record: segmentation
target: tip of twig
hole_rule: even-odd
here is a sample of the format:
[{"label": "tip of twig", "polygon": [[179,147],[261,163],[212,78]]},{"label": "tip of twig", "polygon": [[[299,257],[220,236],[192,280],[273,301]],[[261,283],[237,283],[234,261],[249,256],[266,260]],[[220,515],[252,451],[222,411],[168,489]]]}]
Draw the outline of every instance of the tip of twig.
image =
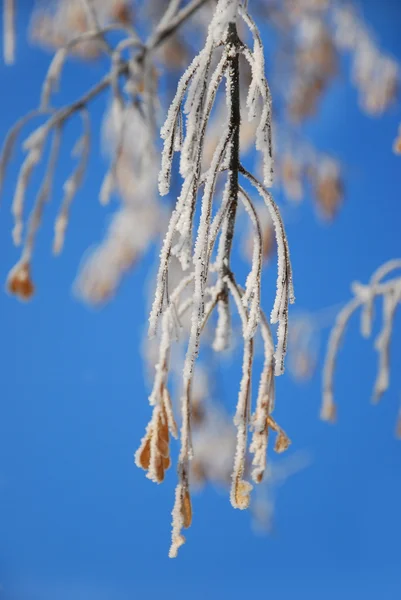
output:
[{"label": "tip of twig", "polygon": [[337,420],[337,410],[336,406],[333,402],[329,402],[331,403],[323,404],[320,414],[320,416],[321,420],[334,424]]}]

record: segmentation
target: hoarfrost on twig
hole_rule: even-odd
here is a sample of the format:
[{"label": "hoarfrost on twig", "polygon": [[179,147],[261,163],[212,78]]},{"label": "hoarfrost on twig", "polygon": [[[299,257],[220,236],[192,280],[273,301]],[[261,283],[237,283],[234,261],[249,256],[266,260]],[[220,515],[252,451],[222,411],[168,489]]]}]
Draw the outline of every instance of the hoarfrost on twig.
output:
[{"label": "hoarfrost on twig", "polygon": [[[288,447],[290,441],[271,416],[274,406],[274,374],[282,374],[286,347],[288,312],[288,303],[294,301],[288,245],[280,213],[270,194],[258,180],[241,166],[239,144],[241,123],[239,77],[239,56],[244,52],[252,66],[254,95],[258,91],[265,106],[256,137],[256,146],[265,156],[265,182],[270,185],[272,180],[271,99],[264,73],[263,47],[255,24],[235,0],[219,0],[210,24],[204,48],[192,62],[180,80],[161,133],[164,143],[159,181],[159,193],[166,194],[170,188],[174,152],[180,152],[180,172],[183,182],[162,246],[154,300],[149,320],[149,336],[156,336],[160,321],[160,345],[150,403],[154,406],[153,415],[136,457],[137,463],[149,470],[149,476],[156,481],[162,480],[151,463],[159,456],[155,439],[158,421],[170,370],[169,357],[174,339],[175,323],[185,312],[189,316],[187,347],[182,375],[180,406],[181,426],[177,484],[173,511],[171,557],[175,556],[185,540],[181,530],[190,525],[192,517],[189,484],[189,464],[193,457],[192,432],[192,402],[195,362],[200,350],[201,334],[217,307],[218,318],[213,347],[218,352],[228,347],[231,329],[229,298],[233,299],[241,320],[244,344],[242,373],[234,421],[237,431],[230,501],[235,508],[248,508],[252,486],[245,478],[245,466],[248,449],[247,434],[251,423],[255,430],[250,450],[254,453],[254,482],[260,483],[266,466],[267,432],[269,428],[277,433],[275,449],[279,453]],[[248,193],[239,183],[240,175],[250,181],[264,200],[272,216],[279,250],[277,289],[271,320],[278,323],[278,342],[275,350],[268,323],[261,308],[262,234],[258,214]],[[252,265],[244,290],[238,285],[231,269],[231,257],[239,199],[244,205],[255,232]],[[205,172],[201,172],[208,125],[219,87],[225,77],[227,121]],[[265,358],[255,415],[251,418],[252,391],[251,386],[255,335],[260,329],[264,342]],[[254,37],[255,47],[253,55],[238,37],[235,20],[240,12]],[[179,259],[183,271],[188,273],[170,294],[169,275],[173,255]],[[226,179],[219,207],[215,208],[217,182],[222,177]],[[222,46],[222,51],[218,61],[214,61],[214,52]],[[196,210],[202,185],[199,216]]]}]

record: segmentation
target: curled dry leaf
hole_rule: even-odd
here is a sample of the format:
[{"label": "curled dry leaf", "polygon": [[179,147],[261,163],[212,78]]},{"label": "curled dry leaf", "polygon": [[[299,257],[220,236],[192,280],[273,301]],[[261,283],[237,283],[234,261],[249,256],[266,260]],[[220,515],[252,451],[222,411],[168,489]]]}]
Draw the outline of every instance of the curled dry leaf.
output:
[{"label": "curled dry leaf", "polygon": [[21,300],[27,301],[31,299],[35,291],[35,287],[31,279],[30,272],[30,267],[29,263],[20,261],[22,262],[17,263],[10,272],[7,281],[7,288],[10,293],[17,296]]},{"label": "curled dry leaf", "polygon": [[290,440],[286,434],[276,422],[270,414],[267,418],[267,424],[271,429],[277,433],[277,435],[274,450],[278,453],[282,453],[286,451],[291,444]]},{"label": "curled dry leaf", "polygon": [[155,482],[160,483],[164,480],[165,472],[171,465],[169,443],[169,430],[167,413],[165,407],[156,406],[154,409],[152,419],[149,424],[144,437],[138,450],[135,455],[135,461],[138,466],[148,472],[147,476]]},{"label": "curled dry leaf", "polygon": [[190,494],[188,488],[184,493],[182,508],[183,518],[183,527],[188,529],[191,525],[192,521],[192,507]]}]

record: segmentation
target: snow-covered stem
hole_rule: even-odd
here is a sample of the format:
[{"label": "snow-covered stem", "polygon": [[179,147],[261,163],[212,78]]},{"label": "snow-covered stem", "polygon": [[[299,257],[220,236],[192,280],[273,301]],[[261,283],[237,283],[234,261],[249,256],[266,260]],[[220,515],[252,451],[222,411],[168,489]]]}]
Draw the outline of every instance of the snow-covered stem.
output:
[{"label": "snow-covered stem", "polygon": [[12,232],[14,244],[17,246],[21,245],[23,230],[23,215],[26,192],[33,170],[39,162],[43,152],[44,140],[43,136],[40,136],[34,145],[30,148],[26,157],[21,167],[17,181],[12,206],[12,212],[14,219],[14,227]]},{"label": "snow-covered stem", "polygon": [[[224,349],[228,346],[230,329],[228,325],[229,315],[228,289],[225,280],[226,274],[230,268],[230,258],[233,241],[238,202],[239,186],[238,180],[240,153],[239,139],[241,119],[240,108],[239,63],[239,53],[243,43],[239,40],[235,24],[230,22],[227,35],[228,53],[231,46],[232,50],[227,73],[227,89],[226,93],[229,116],[228,130],[230,137],[230,142],[228,156],[228,176],[223,198],[222,207],[224,214],[221,219],[222,228],[218,256],[218,265],[220,282],[219,307],[218,312],[219,318],[216,333],[215,348]],[[222,333],[225,328],[225,334]]]},{"label": "snow-covered stem", "polygon": [[253,465],[252,478],[255,483],[260,483],[263,479],[266,468],[267,450],[269,429],[268,420],[269,416],[274,408],[274,396],[275,390],[274,381],[274,346],[269,327],[265,324],[261,329],[264,345],[264,363],[262,373],[260,377],[258,394],[257,398],[255,411],[252,418],[252,424],[253,432],[250,450],[253,454],[252,467]]},{"label": "snow-covered stem", "polygon": [[278,323],[277,341],[277,345],[275,353],[275,372],[277,376],[284,372],[284,362],[287,345],[288,331],[288,305],[295,301],[292,276],[292,271],[289,253],[288,243],[283,222],[278,208],[271,195],[259,181],[241,165],[240,171],[251,183],[255,187],[267,206],[274,226],[277,243],[278,253],[278,268],[276,296],[274,306],[271,315],[271,323]]},{"label": "snow-covered stem", "polygon": [[252,267],[246,283],[246,290],[243,301],[246,305],[250,302],[249,318],[246,332],[245,333],[245,338],[252,338],[258,325],[260,317],[261,285],[261,281],[262,263],[263,259],[262,254],[262,244],[263,244],[261,227],[258,215],[252,203],[250,198],[243,188],[239,186],[240,195],[246,210],[250,217],[254,230],[254,243],[252,263]]},{"label": "snow-covered stem", "polygon": [[64,195],[54,227],[54,234],[53,251],[56,255],[61,252],[64,244],[65,234],[68,224],[71,205],[74,198],[78,190],[82,183],[85,174],[90,151],[90,120],[88,111],[84,108],[81,113],[83,128],[82,136],[77,141],[76,146],[73,150],[73,154],[78,154],[78,163],[76,168],[64,184]]},{"label": "snow-covered stem", "polygon": [[250,120],[256,116],[256,106],[259,92],[262,100],[262,111],[258,127],[256,133],[256,148],[262,153],[263,159],[263,168],[264,184],[269,187],[273,184],[274,170],[273,148],[272,135],[272,99],[270,89],[265,74],[265,65],[262,40],[256,24],[245,8],[240,8],[240,14],[251,32],[254,42],[254,49],[253,53],[247,48],[243,48],[243,54],[250,65],[252,72],[252,81],[249,90],[247,101],[247,105]]},{"label": "snow-covered stem", "polygon": [[226,225],[224,229],[224,236],[222,262],[220,266],[224,277],[224,270],[229,267],[234,233],[239,191],[238,182],[239,164],[239,137],[241,116],[240,115],[239,61],[239,57],[238,52],[240,44],[236,28],[234,23],[230,23],[227,37],[228,53],[231,46],[235,54],[230,59],[227,79],[230,111],[229,118],[229,129],[231,133],[231,142],[228,169],[228,197],[229,207],[226,219]]},{"label": "snow-covered stem", "polygon": [[233,298],[241,319],[244,338],[244,343],[242,373],[239,393],[234,422],[237,428],[237,439],[230,497],[231,503],[234,508],[245,509],[249,507],[250,501],[251,484],[244,479],[246,454],[247,450],[247,436],[251,406],[251,391],[253,356],[253,338],[245,339],[245,334],[248,327],[248,314],[242,303],[241,293],[232,275],[226,275],[225,280],[228,289]]},{"label": "snow-covered stem", "polygon": [[33,208],[30,215],[27,234],[21,260],[30,262],[32,257],[36,235],[41,223],[42,215],[45,203],[50,199],[51,195],[53,180],[56,167],[59,156],[62,134],[62,130],[59,126],[54,132],[48,165],[39,191]]}]

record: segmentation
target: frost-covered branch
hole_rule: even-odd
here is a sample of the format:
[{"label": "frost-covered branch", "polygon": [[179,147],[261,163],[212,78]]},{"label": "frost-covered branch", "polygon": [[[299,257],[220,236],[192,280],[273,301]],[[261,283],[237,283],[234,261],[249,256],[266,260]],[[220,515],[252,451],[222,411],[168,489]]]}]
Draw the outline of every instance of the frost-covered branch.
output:
[{"label": "frost-covered branch", "polygon": [[[256,427],[251,449],[255,454],[255,482],[259,483],[263,478],[268,429],[277,431],[276,451],[283,451],[288,445],[288,439],[270,415],[274,406],[271,389],[274,369],[277,375],[282,374],[286,347],[288,302],[293,301],[292,276],[287,239],[277,205],[263,184],[240,165],[240,56],[245,52],[253,66],[251,84],[253,99],[248,108],[254,119],[255,104],[261,99],[263,108],[255,144],[266,161],[265,184],[272,185],[271,102],[265,77],[261,41],[255,25],[237,0],[219,0],[209,28],[204,48],[194,59],[180,80],[161,133],[164,143],[158,189],[163,196],[169,192],[175,151],[180,153],[179,171],[183,180],[181,190],[171,217],[161,251],[155,296],[150,316],[149,334],[155,337],[160,326],[160,350],[150,402],[155,408],[136,458],[137,463],[148,471],[148,476],[155,481],[161,482],[160,455],[155,439],[159,434],[156,422],[163,411],[164,395],[169,376],[169,354],[180,323],[183,308],[189,311],[188,339],[181,384],[180,415],[181,421],[178,481],[173,512],[173,526],[170,556],[174,557],[185,539],[180,531],[191,523],[189,464],[193,457],[192,434],[192,391],[196,360],[200,351],[201,335],[216,308],[217,322],[214,351],[222,351],[228,346],[232,319],[229,305],[232,301],[241,320],[244,346],[242,375],[234,421],[237,431],[231,490],[231,503],[236,508],[244,509],[249,506],[252,486],[245,478],[245,465],[248,448],[247,433],[252,422]],[[251,182],[265,201],[272,215],[279,247],[278,281],[276,298],[272,314],[272,323],[278,322],[278,343],[275,353],[268,324],[261,311],[260,300],[262,249],[261,226],[250,197],[239,181],[240,176]],[[255,241],[252,265],[244,290],[237,283],[231,261],[239,201],[243,202],[255,230]],[[222,133],[211,158],[209,167],[203,172],[208,126],[223,79],[225,80],[226,114]],[[250,420],[252,402],[251,385],[255,335],[260,329],[265,343],[265,366],[262,374],[255,416]],[[241,14],[255,41],[255,51],[249,50],[239,37],[237,23]],[[169,284],[172,268],[176,269],[176,258],[186,276],[171,293]],[[218,180],[225,178],[220,204],[216,207]],[[180,296],[185,289],[190,296],[181,304]]]}]

